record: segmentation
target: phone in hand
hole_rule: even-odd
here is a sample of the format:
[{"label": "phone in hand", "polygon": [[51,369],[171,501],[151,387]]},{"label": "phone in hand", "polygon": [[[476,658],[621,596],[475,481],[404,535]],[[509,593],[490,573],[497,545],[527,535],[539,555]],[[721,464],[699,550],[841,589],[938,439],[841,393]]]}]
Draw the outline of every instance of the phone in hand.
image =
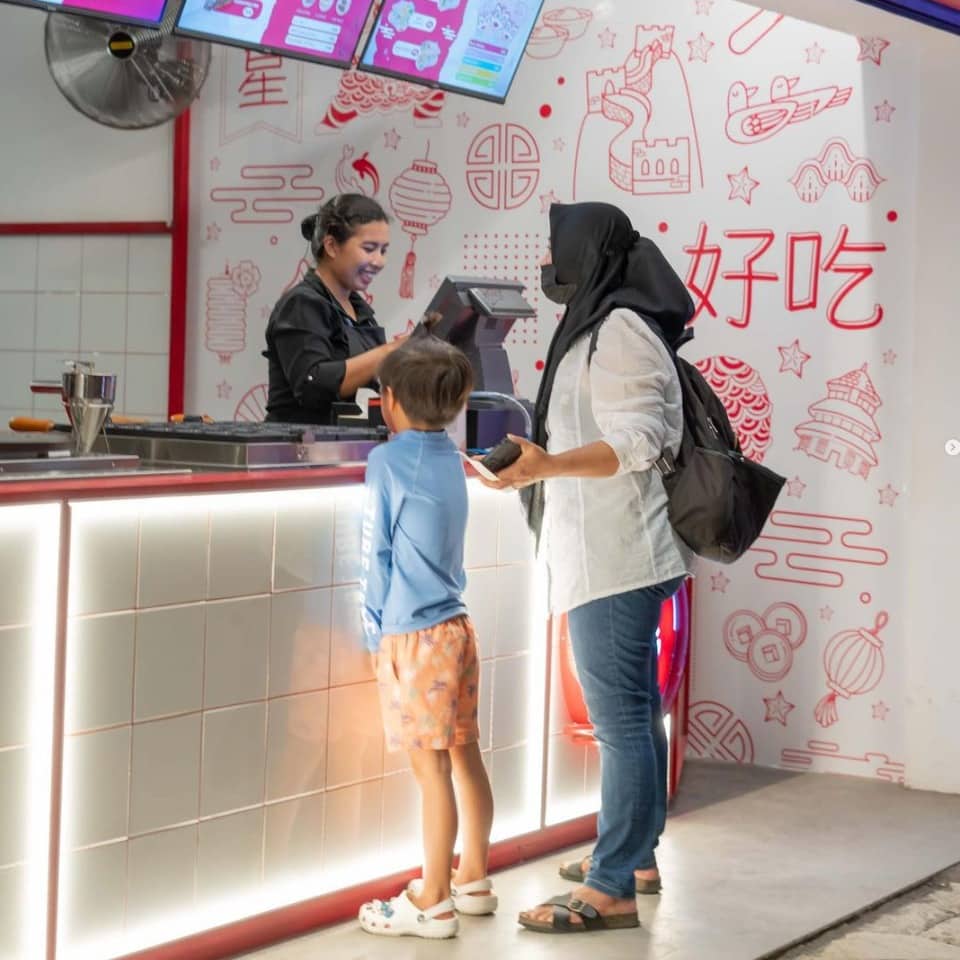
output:
[{"label": "phone in hand", "polygon": [[480,461],[491,473],[496,474],[516,461],[523,454],[520,445],[509,439],[505,438]]}]

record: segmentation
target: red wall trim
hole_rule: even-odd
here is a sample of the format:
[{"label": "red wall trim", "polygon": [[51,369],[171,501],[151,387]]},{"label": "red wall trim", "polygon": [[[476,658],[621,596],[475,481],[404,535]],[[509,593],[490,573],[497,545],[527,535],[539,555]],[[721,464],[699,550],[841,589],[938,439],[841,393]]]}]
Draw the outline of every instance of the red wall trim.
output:
[{"label": "red wall trim", "polygon": [[174,123],[173,166],[173,194],[171,272],[170,330],[168,376],[168,416],[184,412],[187,313],[187,281],[189,234],[190,126],[190,110],[177,117]]},{"label": "red wall trim", "polygon": [[172,233],[172,225],[162,222],[133,221],[129,222],[94,222],[48,223],[33,222],[21,223],[0,223],[0,235],[103,235],[107,234],[120,235],[163,235]]},{"label": "red wall trim", "polygon": [[[300,903],[174,942],[129,955],[125,960],[216,960],[266,946],[279,940],[307,934],[325,925],[353,919],[362,903],[374,898],[385,899],[394,895],[412,878],[419,875],[419,870],[412,870]],[[590,815],[493,845],[490,854],[490,869],[500,869],[542,856],[550,852],[589,841],[596,836],[596,815]]]}]

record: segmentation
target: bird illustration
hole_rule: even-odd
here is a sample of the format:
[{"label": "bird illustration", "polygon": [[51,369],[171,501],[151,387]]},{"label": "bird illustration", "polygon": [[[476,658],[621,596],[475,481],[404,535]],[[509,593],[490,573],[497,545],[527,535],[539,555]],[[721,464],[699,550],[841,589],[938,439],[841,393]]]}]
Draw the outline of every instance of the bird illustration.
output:
[{"label": "bird illustration", "polygon": [[733,83],[728,92],[728,118],[726,126],[727,135],[734,142],[747,144],[771,138],[791,124],[806,121],[827,109],[841,106],[847,103],[852,93],[852,88],[826,87],[797,92],[795,88],[799,79],[776,76],[771,84],[769,101],[760,103],[755,102],[758,87],[747,87],[741,80]]}]

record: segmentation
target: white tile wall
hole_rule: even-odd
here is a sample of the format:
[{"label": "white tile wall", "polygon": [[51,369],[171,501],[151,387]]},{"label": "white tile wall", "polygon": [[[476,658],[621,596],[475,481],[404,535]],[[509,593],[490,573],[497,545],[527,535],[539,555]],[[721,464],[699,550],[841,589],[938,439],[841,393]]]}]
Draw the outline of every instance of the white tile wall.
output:
[{"label": "white tile wall", "polygon": [[[123,510],[98,517],[79,507],[73,533],[78,566],[71,598],[71,648],[86,654],[84,668],[72,660],[69,682],[70,725],[99,730],[69,738],[65,830],[70,843],[102,844],[102,854],[65,860],[67,873],[89,868],[116,915],[117,890],[126,876],[128,931],[173,909],[200,907],[223,895],[256,891],[260,884],[303,878],[305,894],[331,872],[348,871],[386,852],[416,862],[419,856],[419,797],[405,754],[386,755],[377,688],[362,640],[356,572],[361,496],[354,490],[296,492],[276,497],[281,507],[252,503],[247,513],[196,504],[179,515],[173,502],[164,515]],[[526,728],[534,653],[525,651],[531,572],[523,542],[506,533],[517,521],[502,511],[501,499],[474,489],[468,602],[481,636],[480,746],[493,779],[499,824],[535,823],[539,807],[529,809],[528,768],[538,770],[540,737]],[[103,923],[102,903],[82,893],[71,916],[73,930],[95,932]],[[16,844],[20,812],[6,811],[0,798],[0,843]],[[13,583],[23,558],[15,551],[7,558]],[[5,650],[0,624],[0,667],[18,656]],[[129,852],[129,866],[118,874],[120,847]]]},{"label": "white tile wall", "polygon": [[130,834],[136,834],[158,830],[197,819],[199,810],[201,748],[201,716],[194,714],[188,716],[135,725],[133,733],[130,803]]},{"label": "white tile wall", "polygon": [[368,681],[374,677],[369,654],[366,649],[361,626],[362,596],[358,586],[336,587],[332,592],[332,623],[330,680],[332,686]]},{"label": "white tile wall", "polygon": [[27,810],[27,779],[29,771],[29,752],[27,748],[11,748],[0,752],[0,868],[22,861],[26,855],[26,833],[24,827]]},{"label": "white tile wall", "polygon": [[494,751],[526,742],[529,736],[528,723],[529,658],[525,656],[494,660],[492,744]]},{"label": "white tile wall", "polygon": [[130,778],[130,757],[131,727],[121,727],[109,730],[69,737],[65,744],[64,779],[65,815],[63,822],[63,837],[67,848],[97,844],[127,836]]},{"label": "white tile wall", "polygon": [[327,789],[383,776],[383,731],[376,683],[371,682],[343,687],[331,688],[329,696],[329,730],[327,772]]},{"label": "white tile wall", "polygon": [[314,501],[278,508],[276,515],[276,536],[274,580],[274,590],[283,590],[331,584],[333,575],[334,506],[331,498],[325,497]]},{"label": "white tile wall", "polygon": [[36,530],[30,526],[6,523],[7,518],[13,519],[17,517],[17,507],[0,508],[0,521],[4,533],[0,539],[0,626],[26,624],[32,616],[32,584],[34,560],[36,545]]},{"label": "white tile wall", "polygon": [[110,933],[124,916],[127,884],[127,843],[117,842],[65,853],[63,865],[63,935],[69,940],[99,939]]},{"label": "white tile wall", "polygon": [[207,594],[208,566],[209,519],[207,514],[190,512],[173,525],[167,517],[155,513],[144,517],[141,525],[139,607],[149,607],[167,604],[182,604],[204,599]]},{"label": "white tile wall", "polygon": [[380,819],[382,808],[382,780],[372,780],[353,786],[331,791],[326,794],[326,807],[324,821],[323,861],[325,870],[343,869],[358,861],[368,860],[378,855],[381,849]]},{"label": "white tile wall", "polygon": [[204,704],[207,709],[264,699],[267,687],[268,637],[270,614],[270,600],[267,596],[215,602],[207,605],[204,686]]},{"label": "white tile wall", "polygon": [[81,507],[73,522],[71,540],[69,611],[72,616],[133,609],[136,599],[140,522],[138,516],[129,514],[107,515],[94,508],[88,509]]},{"label": "white tile wall", "polygon": [[325,786],[329,699],[326,691],[271,700],[268,706],[266,797],[269,802],[322,790]]},{"label": "white tile wall", "polygon": [[289,880],[299,874],[316,873],[322,868],[323,830],[326,795],[321,793],[270,805],[265,808],[264,876],[267,882],[275,880]]},{"label": "white tile wall", "polygon": [[259,808],[202,822],[199,827],[199,841],[197,871],[197,894],[202,903],[239,894],[248,894],[261,884],[262,872],[264,821],[264,809]]},{"label": "white tile wall", "polygon": [[93,359],[98,370],[119,375],[115,412],[162,418],[166,416],[168,383],[170,266],[170,242],[168,237],[82,236],[48,237],[0,237],[0,425],[16,414],[38,414],[65,421],[65,414],[57,399],[29,393],[29,380],[59,378],[66,359]]},{"label": "white tile wall", "polygon": [[271,600],[269,683],[270,696],[320,689],[328,685],[330,673],[331,604],[332,592],[329,588],[276,594]]},{"label": "white tile wall", "polygon": [[475,483],[471,488],[468,525],[465,543],[465,565],[468,570],[479,567],[494,567],[497,563],[500,515],[500,493],[486,490]]},{"label": "white tile wall", "polygon": [[23,957],[26,945],[22,941],[23,926],[22,915],[24,898],[23,893],[26,888],[26,868],[22,866],[0,867],[0,956],[9,957]]},{"label": "white tile wall", "polygon": [[264,803],[265,765],[266,704],[258,703],[205,712],[203,719],[203,742],[200,813],[203,818]]},{"label": "white tile wall", "polygon": [[274,517],[272,509],[251,507],[249,512],[239,513],[234,510],[213,511],[210,516],[210,568],[208,594],[209,598],[225,598],[269,593],[271,588],[273,557]]},{"label": "white tile wall", "polygon": [[202,705],[203,687],[205,611],[201,603],[186,606],[158,608],[139,612],[136,619],[136,644],[134,704],[134,719],[138,721],[169,715],[200,710]]},{"label": "white tile wall", "polygon": [[74,619],[70,621],[67,637],[67,664],[68,678],[66,705],[66,729],[68,733],[131,722],[132,709],[135,619],[133,612]]},{"label": "white tile wall", "polygon": [[0,750],[13,746],[25,745],[28,735],[28,713],[30,670],[30,631],[26,627],[0,629]]},{"label": "white tile wall", "polygon": [[132,839],[129,843],[127,918],[128,929],[156,922],[167,913],[186,909],[194,903],[195,879],[198,842],[198,826],[193,824]]}]

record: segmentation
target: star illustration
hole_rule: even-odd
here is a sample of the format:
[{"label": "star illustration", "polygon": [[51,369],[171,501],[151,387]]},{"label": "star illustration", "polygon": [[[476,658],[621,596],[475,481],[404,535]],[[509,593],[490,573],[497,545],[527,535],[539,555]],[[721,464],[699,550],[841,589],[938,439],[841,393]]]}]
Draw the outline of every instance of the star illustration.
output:
[{"label": "star illustration", "polygon": [[206,237],[207,241],[215,241],[219,240],[221,232],[221,228],[215,223],[206,226]]},{"label": "star illustration", "polygon": [[876,64],[881,66],[882,56],[886,48],[890,46],[889,41],[879,37],[858,37],[858,41],[860,49],[857,60],[862,61],[870,60]]},{"label": "star illustration", "polygon": [[793,372],[798,378],[802,378],[804,365],[812,357],[801,349],[797,338],[788,346],[783,346],[777,347],[781,356],[781,364],[778,372]]},{"label": "star illustration", "polygon": [[813,63],[820,64],[824,55],[827,51],[816,42],[805,50],[807,64]]},{"label": "star illustration", "polygon": [[828,622],[831,621],[835,611],[829,606],[825,606],[820,609],[819,614],[821,619]]},{"label": "star illustration", "polygon": [[434,274],[430,276],[428,281],[430,288],[436,289],[440,286],[441,278],[438,274]]},{"label": "star illustration", "polygon": [[786,700],[781,691],[778,691],[776,697],[772,698],[762,697],[765,705],[765,722],[776,721],[782,725],[787,727],[787,718],[790,712],[795,709],[795,705]]},{"label": "star illustration", "polygon": [[700,60],[705,63],[708,62],[709,54],[715,44],[707,39],[702,31],[694,41],[687,41],[689,52],[688,61]]},{"label": "star illustration", "polygon": [[464,128],[468,126],[470,121],[470,116],[466,112],[462,112],[457,115],[456,120],[458,127]]},{"label": "star illustration", "polygon": [[880,504],[886,506],[893,507],[900,493],[888,483],[886,486],[878,491]]},{"label": "star illustration", "polygon": [[549,193],[540,195],[541,211],[542,215],[548,213],[551,205],[562,202],[552,189]]},{"label": "star illustration", "polygon": [[217,384],[216,388],[218,399],[228,400],[232,393],[232,386],[225,380]]},{"label": "star illustration", "polygon": [[759,182],[751,177],[747,165],[741,171],[735,174],[727,174],[727,178],[730,184],[730,188],[729,200],[740,199],[744,200],[748,206],[752,204],[752,192],[759,186]]},{"label": "star illustration", "polygon": [[897,359],[897,354],[892,349],[886,351],[882,356],[883,363],[886,365],[891,366],[895,364]]},{"label": "star illustration", "polygon": [[711,588],[712,592],[716,592],[725,593],[727,588],[731,582],[721,570],[718,574],[711,575]]},{"label": "star illustration", "polygon": [[887,716],[890,712],[890,707],[886,705],[884,701],[880,701],[873,705],[872,706],[872,714],[874,719],[885,721]]},{"label": "star illustration", "polygon": [[890,123],[892,120],[892,116],[896,108],[885,99],[883,103],[874,107],[875,113],[875,121],[879,123],[881,122]]},{"label": "star illustration", "polygon": [[396,128],[391,128],[390,130],[384,132],[384,144],[387,149],[396,150],[397,149],[402,138]]},{"label": "star illustration", "polygon": [[616,33],[612,31],[607,27],[598,35],[600,40],[601,48],[613,49],[616,41]]},{"label": "star illustration", "polygon": [[798,476],[787,482],[787,495],[793,497],[802,498],[804,492],[807,486]]},{"label": "star illustration", "polygon": [[562,138],[556,138],[553,142],[553,146],[554,150],[560,152],[564,151],[566,147],[566,141]]},{"label": "star illustration", "polygon": [[709,15],[715,0],[695,0],[696,4],[696,11],[697,15]]},{"label": "star illustration", "polygon": [[213,157],[209,162],[209,166],[210,170],[215,172],[219,170],[221,165],[219,158]]}]

